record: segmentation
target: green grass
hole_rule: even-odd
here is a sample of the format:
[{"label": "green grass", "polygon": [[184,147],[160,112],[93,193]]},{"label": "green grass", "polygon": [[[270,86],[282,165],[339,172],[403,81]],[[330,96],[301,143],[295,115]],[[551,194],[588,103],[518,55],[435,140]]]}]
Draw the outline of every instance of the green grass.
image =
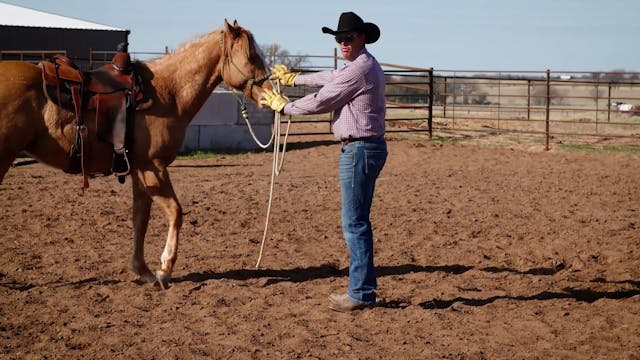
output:
[{"label": "green grass", "polygon": [[232,153],[216,152],[208,150],[194,150],[192,151],[185,152],[177,155],[176,159],[183,160],[205,159],[232,156],[245,156],[249,153],[245,152]]},{"label": "green grass", "polygon": [[558,144],[554,146],[556,146],[561,150],[569,151],[582,152],[593,152],[616,153],[626,153],[630,154],[635,153],[640,153],[640,146],[630,145],[611,145],[597,146],[586,144]]},{"label": "green grass", "polygon": [[431,143],[438,144],[455,144],[463,142],[468,139],[470,139],[466,137],[442,136],[433,136],[430,141]]}]

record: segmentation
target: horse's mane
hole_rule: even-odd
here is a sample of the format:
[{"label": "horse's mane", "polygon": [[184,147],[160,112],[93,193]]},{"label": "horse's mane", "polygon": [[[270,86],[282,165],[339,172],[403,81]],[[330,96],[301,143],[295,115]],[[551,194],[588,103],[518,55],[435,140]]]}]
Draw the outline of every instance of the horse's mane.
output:
[{"label": "horse's mane", "polygon": [[[201,49],[203,41],[208,41],[210,37],[223,33],[223,28],[219,28],[213,30],[208,33],[199,35],[180,44],[174,51],[156,58],[149,61],[149,64],[153,64],[155,65],[169,60],[173,57],[181,57],[181,55],[186,52],[190,54],[190,57],[197,56],[197,50]],[[242,43],[246,44],[248,53],[252,61],[255,59],[261,57],[255,45],[255,40],[251,32],[240,26],[236,29],[240,30],[238,38],[247,41],[242,41]],[[231,46],[230,42],[225,41],[225,48]]]},{"label": "horse's mane", "polygon": [[155,58],[148,61],[148,65],[160,65],[165,62],[170,62],[174,58],[178,57],[182,58],[182,54],[186,52],[194,56],[197,53],[193,51],[195,47],[202,48],[202,42],[206,40],[215,33],[218,33],[222,31],[222,29],[216,29],[207,33],[198,35],[191,39],[187,40],[182,43],[174,50],[168,53]]}]

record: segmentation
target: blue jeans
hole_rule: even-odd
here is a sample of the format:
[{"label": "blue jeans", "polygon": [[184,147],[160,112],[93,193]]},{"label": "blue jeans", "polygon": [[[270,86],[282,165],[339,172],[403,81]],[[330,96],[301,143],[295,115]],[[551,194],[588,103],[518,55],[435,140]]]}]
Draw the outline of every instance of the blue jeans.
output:
[{"label": "blue jeans", "polygon": [[375,289],[377,285],[374,264],[373,234],[370,219],[370,211],[375,188],[376,179],[384,166],[387,156],[387,147],[384,138],[352,142],[342,147],[342,152],[339,158],[339,177],[341,188],[341,217],[343,234],[349,251],[350,261],[348,294],[353,300],[363,303],[374,303],[376,299]]}]

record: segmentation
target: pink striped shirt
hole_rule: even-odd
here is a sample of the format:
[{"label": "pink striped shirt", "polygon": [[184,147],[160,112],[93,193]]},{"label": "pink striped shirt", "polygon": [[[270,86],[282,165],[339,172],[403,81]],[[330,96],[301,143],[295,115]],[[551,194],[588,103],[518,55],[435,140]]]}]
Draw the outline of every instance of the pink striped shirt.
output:
[{"label": "pink striped shirt", "polygon": [[385,85],[384,72],[376,59],[364,47],[357,58],[340,69],[307,74],[299,74],[295,80],[295,85],[322,86],[320,90],[287,104],[283,110],[286,115],[304,115],[324,113],[334,111],[332,125],[334,136],[338,139],[369,137],[382,137],[385,132],[385,115],[386,111],[385,98]]}]

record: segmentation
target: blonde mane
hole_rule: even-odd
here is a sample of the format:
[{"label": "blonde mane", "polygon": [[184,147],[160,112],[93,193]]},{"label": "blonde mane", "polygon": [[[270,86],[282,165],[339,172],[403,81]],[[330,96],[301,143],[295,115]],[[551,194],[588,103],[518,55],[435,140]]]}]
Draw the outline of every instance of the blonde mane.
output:
[{"label": "blonde mane", "polygon": [[179,44],[176,49],[166,54],[150,60],[148,62],[149,67],[162,66],[166,63],[171,62],[178,58],[185,61],[185,52],[189,55],[186,60],[193,59],[197,56],[201,55],[202,43],[207,41],[212,36],[218,33],[222,33],[223,29],[215,29],[207,33],[198,35]]}]

